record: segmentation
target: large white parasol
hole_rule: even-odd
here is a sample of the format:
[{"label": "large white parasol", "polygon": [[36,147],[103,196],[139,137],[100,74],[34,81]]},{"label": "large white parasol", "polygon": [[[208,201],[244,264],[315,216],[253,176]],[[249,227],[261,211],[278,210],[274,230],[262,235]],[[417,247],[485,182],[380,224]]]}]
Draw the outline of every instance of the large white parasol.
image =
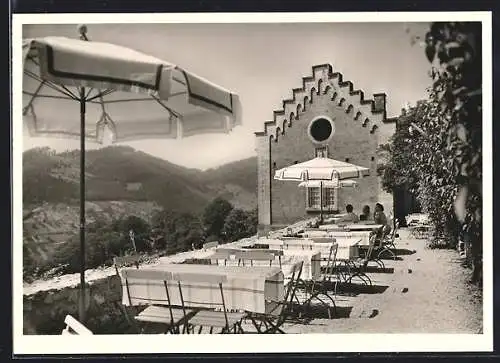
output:
[{"label": "large white parasol", "polygon": [[368,168],[363,167],[348,163],[328,158],[321,157],[317,157],[305,162],[294,164],[276,171],[274,178],[275,180],[290,181],[298,181],[305,186],[311,183],[319,183],[320,191],[320,218],[323,219],[323,212],[322,191],[324,183],[328,183],[330,187],[341,187],[342,180],[360,178],[370,175]]},{"label": "large white parasol", "polygon": [[241,122],[241,108],[238,96],[178,66],[134,50],[113,44],[88,41],[86,26],[79,26],[80,40],[63,37],[50,37],[27,39],[23,40],[23,120],[32,136],[74,137],[80,139],[80,281],[81,289],[79,309],[79,319],[84,322],[85,278],[85,141],[101,142],[106,128],[112,131],[112,142],[151,138],[177,138],[206,133],[226,133]]}]

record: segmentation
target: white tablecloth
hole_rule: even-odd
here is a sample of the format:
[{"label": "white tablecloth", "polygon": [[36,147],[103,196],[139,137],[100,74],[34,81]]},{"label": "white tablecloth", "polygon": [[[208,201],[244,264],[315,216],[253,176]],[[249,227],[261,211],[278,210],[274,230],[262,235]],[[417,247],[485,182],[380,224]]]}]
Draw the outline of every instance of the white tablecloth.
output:
[{"label": "white tablecloth", "polygon": [[[282,249],[283,255],[281,258],[281,264],[283,275],[287,278],[291,276],[291,267],[298,262],[302,261],[304,262],[302,271],[301,278],[305,280],[309,280],[320,277],[321,271],[320,272],[321,265],[321,252],[316,249],[299,249],[294,248],[290,249]],[[239,262],[233,257],[225,260],[221,258],[212,261],[217,261],[218,265],[237,266]],[[269,266],[269,261],[255,260],[251,262],[253,266]],[[279,258],[275,256],[275,260],[272,262],[272,266],[279,266]],[[250,261],[244,261],[246,266],[250,265]],[[212,256],[222,257],[222,254],[215,254]],[[247,251],[251,251],[251,249],[246,249]]]},{"label": "white tablecloth", "polygon": [[[311,238],[298,238],[296,239],[259,239],[254,243],[269,245],[269,249],[281,249],[285,251],[289,250],[294,251],[317,251],[321,252],[321,258],[327,260],[331,243],[315,243]],[[340,236],[335,238],[338,245],[337,259],[351,259],[359,256],[359,245],[362,244],[363,238],[350,236],[351,237]]]},{"label": "white tablecloth", "polygon": [[[175,273],[193,273],[211,275],[222,275],[227,276],[228,281],[223,284],[224,296],[227,309],[242,310],[259,313],[267,313],[272,311],[276,306],[269,301],[282,301],[284,294],[284,280],[282,271],[277,267],[253,266],[229,266],[182,264],[160,264],[143,269],[152,269]],[[145,303],[144,298],[151,299],[147,304],[154,304],[167,305],[166,292],[162,281],[134,280],[128,282],[131,298],[130,303],[124,280],[122,286],[123,297],[122,301],[124,305],[139,305]],[[203,283],[181,282],[183,296],[185,301],[189,301],[189,307],[220,307],[221,297],[218,285]],[[171,281],[167,284],[172,305],[181,305],[180,295],[177,282]]]},{"label": "white tablecloth", "polygon": [[[320,224],[319,229],[323,230],[332,231],[371,231],[375,229],[378,229],[383,227],[383,225],[379,224],[366,224],[356,223],[354,224],[341,225],[331,224],[327,224],[321,225]],[[309,229],[307,232],[310,233]]]},{"label": "white tablecloth", "polygon": [[304,233],[304,237],[309,238],[314,240],[317,237],[331,237],[336,239],[357,238],[361,239],[360,245],[369,245],[369,239],[371,231],[330,231],[320,230],[312,231],[310,230]]}]

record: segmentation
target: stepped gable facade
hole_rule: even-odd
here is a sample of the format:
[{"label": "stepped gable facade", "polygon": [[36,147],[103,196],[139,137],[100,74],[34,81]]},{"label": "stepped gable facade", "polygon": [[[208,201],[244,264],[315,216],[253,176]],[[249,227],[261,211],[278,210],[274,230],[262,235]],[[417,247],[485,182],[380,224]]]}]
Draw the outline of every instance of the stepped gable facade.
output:
[{"label": "stepped gable facade", "polygon": [[393,197],[382,190],[380,178],[377,174],[377,149],[380,144],[386,143],[395,130],[395,120],[386,118],[386,95],[382,93],[374,94],[372,99],[365,99],[363,91],[354,88],[352,82],[344,80],[342,74],[333,71],[333,67],[328,64],[312,66],[312,76],[302,78],[302,87],[294,89],[292,98],[284,100],[281,110],[274,111],[273,120],[265,122],[263,131],[255,133],[258,165],[258,194],[259,230],[275,229],[319,213],[319,188],[299,188],[298,183],[273,180],[275,170],[297,163],[303,162],[320,155],[370,168],[370,175],[358,180],[358,188],[323,189],[323,212],[345,212],[345,204],[353,204],[355,213],[360,214],[363,206],[367,204],[373,209],[375,203],[382,202],[387,214],[393,210]]}]

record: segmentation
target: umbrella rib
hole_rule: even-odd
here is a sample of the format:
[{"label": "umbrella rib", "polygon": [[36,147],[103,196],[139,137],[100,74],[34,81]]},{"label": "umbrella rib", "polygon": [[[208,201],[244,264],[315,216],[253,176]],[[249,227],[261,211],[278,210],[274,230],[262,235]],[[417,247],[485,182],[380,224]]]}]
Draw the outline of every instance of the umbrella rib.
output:
[{"label": "umbrella rib", "polygon": [[[32,96],[28,103],[24,108],[24,110],[26,110],[31,106],[34,101],[35,98],[42,88],[45,83],[45,81],[42,81],[38,86],[33,95],[29,95]],[[23,111],[23,115],[25,112],[26,111]]]},{"label": "umbrella rib", "polygon": [[117,91],[114,89],[106,89],[91,97],[92,98],[87,99],[87,102],[91,102],[98,98],[101,98],[110,94]]},{"label": "umbrella rib", "polygon": [[[147,101],[151,101],[151,98],[133,98],[129,99],[113,100],[111,100],[103,101],[104,104],[120,103],[125,102],[130,102]],[[92,103],[101,103],[101,101],[96,101],[93,99],[94,100],[88,102]]]},{"label": "umbrella rib", "polygon": [[33,97],[42,98],[60,99],[64,100],[68,100],[70,98],[62,96],[51,95],[35,94],[30,92],[24,91],[23,90],[23,94],[25,94]]},{"label": "umbrella rib", "polygon": [[49,81],[43,79],[37,75],[33,72],[25,70],[25,74],[27,75],[36,81],[37,81],[56,91],[67,96],[71,99],[75,100],[79,100],[70,92],[68,93],[63,89],[58,88],[57,85]]},{"label": "umbrella rib", "polygon": [[86,95],[85,96],[85,100],[87,100],[91,93],[91,92],[95,89],[91,87],[91,89],[90,87]]},{"label": "umbrella rib", "polygon": [[28,56],[27,59],[28,60],[32,61],[35,65],[39,66],[39,62],[38,62],[34,59],[37,57],[33,56]]},{"label": "umbrella rib", "polygon": [[65,85],[61,84],[59,85],[67,92],[76,100],[80,100],[80,97],[77,96],[71,92],[72,91],[68,89]]},{"label": "umbrella rib", "polygon": [[151,97],[155,100],[163,107],[177,118],[181,118],[181,115],[174,110],[164,104],[160,99],[153,95]]}]

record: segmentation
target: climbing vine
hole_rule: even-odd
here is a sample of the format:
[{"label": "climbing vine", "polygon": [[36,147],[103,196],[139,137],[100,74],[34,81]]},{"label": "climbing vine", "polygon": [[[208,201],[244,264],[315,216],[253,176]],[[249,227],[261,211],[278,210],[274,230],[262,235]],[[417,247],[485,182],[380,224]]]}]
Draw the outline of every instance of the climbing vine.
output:
[{"label": "climbing vine", "polygon": [[[480,283],[482,276],[482,60],[481,23],[447,23],[442,22],[431,24],[423,42],[425,46],[425,54],[431,65],[430,75],[433,86],[429,89],[428,98],[405,111],[398,121],[398,128],[389,145],[384,146],[391,154],[389,162],[383,166],[383,187],[390,192],[403,185],[409,185],[429,217],[435,228],[434,238],[446,239],[450,245],[454,245],[459,237],[471,246],[473,272],[472,281]],[[417,132],[409,132],[413,127]]]},{"label": "climbing vine", "polygon": [[431,72],[433,83],[433,90],[438,107],[438,123],[446,141],[445,145],[450,155],[448,166],[450,181],[458,188],[454,206],[455,214],[463,225],[464,238],[471,243],[474,269],[473,281],[479,281],[481,277],[482,265],[482,79],[482,31],[480,22],[440,22],[432,23],[425,37],[425,52],[429,61],[434,65]]}]

